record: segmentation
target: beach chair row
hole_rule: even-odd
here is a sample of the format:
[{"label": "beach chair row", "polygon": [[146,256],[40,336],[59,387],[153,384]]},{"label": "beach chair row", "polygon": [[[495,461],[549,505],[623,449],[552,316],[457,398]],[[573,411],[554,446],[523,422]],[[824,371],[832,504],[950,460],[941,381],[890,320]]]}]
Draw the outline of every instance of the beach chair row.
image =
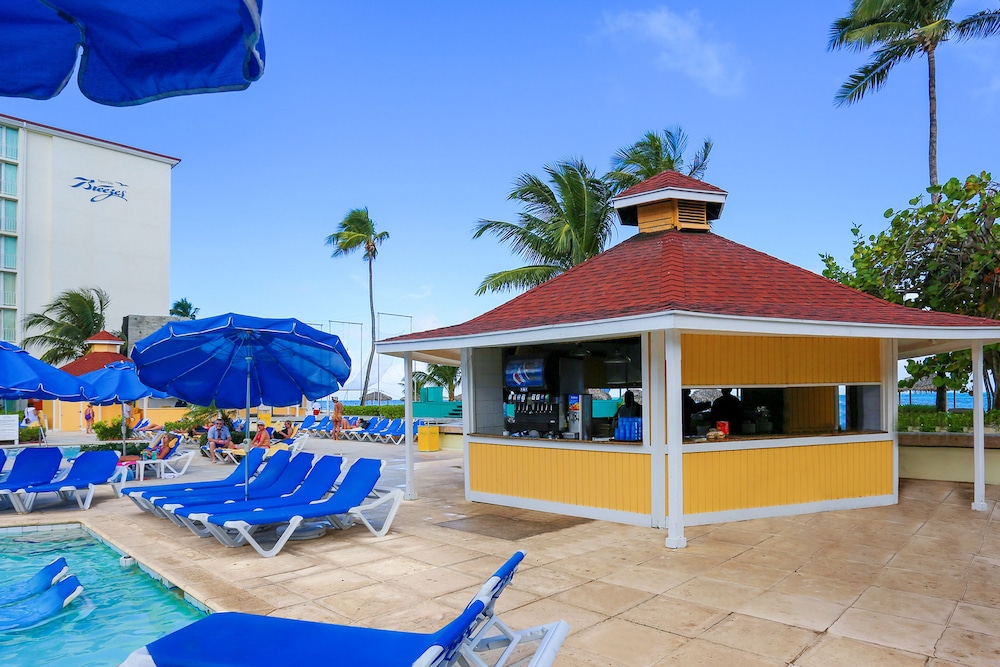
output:
[{"label": "beach chair row", "polygon": [[[212,614],[135,651],[122,663],[122,667],[193,664],[246,666],[251,665],[345,665],[433,667],[479,666],[512,667],[519,664],[534,667],[551,667],[570,628],[563,620],[517,631],[501,620],[497,613],[496,604],[501,594],[511,582],[526,553],[518,551],[490,577],[458,616],[436,632],[420,633],[321,623],[233,612]],[[248,637],[280,638],[280,641],[247,641]]]},{"label": "beach chair row", "polygon": [[[297,531],[308,531],[318,536],[330,528],[344,530],[359,522],[378,538],[387,533],[403,498],[402,490],[377,488],[385,463],[379,460],[359,458],[344,470],[341,456],[320,456],[304,452],[293,455],[286,450],[276,452],[265,462],[263,449],[254,449],[247,454],[232,473],[223,480],[185,484],[127,487],[121,491],[141,509],[189,529],[200,537],[214,537],[227,547],[238,547],[248,544],[263,557],[276,556]],[[378,526],[374,517],[384,514]]]},{"label": "beach chair row", "polygon": [[[97,486],[108,485],[117,490],[116,480],[121,476],[118,453],[113,451],[90,451],[80,453],[67,470],[60,470],[63,461],[62,452],[56,447],[25,448],[15,457],[11,470],[0,484],[0,507],[9,506],[19,513],[27,513],[32,511],[39,496],[43,494],[56,494],[63,503],[75,500],[82,511],[90,508]],[[6,455],[0,450],[0,471],[6,462]]]},{"label": "beach chair row", "polygon": [[[365,428],[356,428],[343,431],[342,438],[360,441],[400,444],[406,439],[405,419],[392,419],[376,417],[371,419]],[[413,435],[415,439],[418,427],[425,424],[424,420],[417,419],[413,421]]]}]

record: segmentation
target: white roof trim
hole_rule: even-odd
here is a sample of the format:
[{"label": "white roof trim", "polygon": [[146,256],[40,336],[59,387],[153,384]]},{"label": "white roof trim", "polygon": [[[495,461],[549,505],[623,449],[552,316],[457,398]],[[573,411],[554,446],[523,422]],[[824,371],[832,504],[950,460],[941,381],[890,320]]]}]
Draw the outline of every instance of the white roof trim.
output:
[{"label": "white roof trim", "polygon": [[477,334],[438,337],[405,341],[382,341],[375,343],[378,353],[399,356],[404,352],[413,351],[508,346],[523,344],[620,337],[639,334],[648,331],[678,329],[686,333],[712,333],[725,334],[881,338],[902,340],[898,356],[905,358],[970,347],[972,341],[981,340],[986,344],[1000,341],[1000,327],[948,326],[912,326],[732,316],[679,311],[671,311],[640,316]]},{"label": "white roof trim", "polygon": [[670,199],[688,200],[724,204],[727,197],[727,192],[708,192],[700,190],[672,187],[668,187],[623,197],[615,198],[613,203],[615,210]]}]

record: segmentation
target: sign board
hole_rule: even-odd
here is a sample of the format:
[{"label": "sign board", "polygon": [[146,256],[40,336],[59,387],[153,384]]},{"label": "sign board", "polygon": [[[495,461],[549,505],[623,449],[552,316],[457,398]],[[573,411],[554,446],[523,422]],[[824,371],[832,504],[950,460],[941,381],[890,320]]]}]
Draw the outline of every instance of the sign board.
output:
[{"label": "sign board", "polygon": [[18,415],[15,414],[11,415],[0,415],[0,441],[13,441],[16,446],[19,441],[19,422]]}]

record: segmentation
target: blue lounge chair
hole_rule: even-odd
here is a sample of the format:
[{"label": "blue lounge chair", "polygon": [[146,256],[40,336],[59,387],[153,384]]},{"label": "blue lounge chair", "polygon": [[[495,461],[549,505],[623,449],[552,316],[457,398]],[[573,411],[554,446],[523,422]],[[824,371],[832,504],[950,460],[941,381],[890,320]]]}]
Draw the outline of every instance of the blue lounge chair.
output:
[{"label": "blue lounge chair", "polygon": [[384,438],[397,431],[404,432],[401,429],[405,427],[405,423],[403,419],[391,419],[384,424],[376,431],[372,431],[362,435],[363,439],[373,442],[385,442]]},{"label": "blue lounge chair", "polygon": [[74,498],[82,511],[89,509],[97,486],[111,484],[111,480],[116,474],[119,458],[117,451],[85,451],[77,456],[65,478],[50,483],[29,485],[10,497],[18,513],[31,512],[39,493],[58,493],[64,502]]},{"label": "blue lounge chair", "polygon": [[64,577],[68,571],[68,566],[64,557],[59,557],[28,579],[4,585],[0,590],[0,606],[10,604],[36,595],[50,588],[58,581]]},{"label": "blue lounge chair", "polygon": [[57,474],[62,461],[62,455],[60,450],[54,447],[24,448],[15,458],[10,472],[7,477],[0,485],[0,499],[14,503],[14,492],[34,484],[40,484],[52,481]]},{"label": "blue lounge chair", "polygon": [[4,631],[36,625],[54,616],[77,597],[84,590],[77,578],[71,575],[55,584],[40,594],[12,604],[0,607],[0,631]]},{"label": "blue lounge chair", "polygon": [[0,448],[0,479],[2,479],[3,469],[6,463],[7,459],[6,451]]},{"label": "blue lounge chair", "polygon": [[[353,463],[334,493],[326,500],[310,503],[288,505],[256,511],[213,514],[193,514],[189,517],[204,524],[221,543],[228,547],[238,547],[249,543],[262,557],[271,557],[278,554],[304,520],[322,519],[339,529],[349,528],[356,519],[364,524],[376,537],[382,537],[387,533],[402,500],[402,491],[398,489],[380,491],[375,488],[381,475],[383,461],[361,458]],[[288,524],[271,548],[263,548],[254,535],[266,526]],[[390,504],[381,528],[376,529],[364,514],[384,504]]]},{"label": "blue lounge chair", "polygon": [[172,511],[176,519],[189,528],[198,536],[207,537],[212,533],[198,522],[189,518],[195,514],[208,514],[259,510],[293,504],[310,503],[321,499],[333,489],[341,472],[343,458],[339,456],[323,456],[312,468],[295,491],[289,494],[278,497],[235,501],[205,505],[196,505],[174,508]]},{"label": "blue lounge chair", "polygon": [[[153,506],[148,499],[149,495],[163,495],[169,492],[192,491],[196,489],[206,490],[210,488],[218,488],[233,487],[243,484],[247,477],[253,477],[263,460],[265,451],[256,448],[224,479],[210,481],[187,483],[162,484],[153,486],[129,487],[122,489],[121,495],[127,495],[143,511],[152,511]],[[251,468],[247,473],[243,470],[247,467]]]},{"label": "blue lounge chair", "polygon": [[380,430],[386,424],[388,420],[378,417],[373,417],[364,428],[344,432],[346,438],[360,441],[364,440],[367,434],[373,432]]},{"label": "blue lounge chair", "polygon": [[186,494],[182,497],[170,496],[152,501],[161,512],[154,512],[179,523],[173,513],[178,508],[223,503],[228,500],[237,501],[273,498],[292,493],[302,482],[312,467],[314,454],[304,453],[290,458],[285,464],[280,466],[280,473],[273,475],[272,461],[279,459],[278,454],[287,454],[287,452],[277,452],[268,463],[260,474],[245,489],[229,490],[207,490],[202,493]]},{"label": "blue lounge chair", "polygon": [[308,427],[300,427],[300,431],[304,431],[312,435],[317,435],[328,427],[332,427],[331,417],[327,416],[324,416],[316,423]]},{"label": "blue lounge chair", "polygon": [[[495,666],[506,666],[513,650],[519,647],[518,664],[528,664],[532,667],[551,667],[570,627],[563,621],[518,632],[499,622],[495,612],[496,599],[509,583],[524,554],[519,551],[485,583],[458,617],[435,633],[416,633],[320,623],[237,613],[213,614],[133,652],[121,667],[177,667],[195,664],[211,667],[250,667],[281,664],[382,667],[450,667],[460,665],[487,665],[475,652],[506,648]],[[247,642],[246,637],[282,637],[281,642]],[[528,655],[526,643],[538,640],[538,646]],[[503,633],[496,637],[488,636],[495,628]]]},{"label": "blue lounge chair", "polygon": [[297,432],[302,431],[308,432],[316,422],[315,416],[310,414],[305,417],[298,427]]}]

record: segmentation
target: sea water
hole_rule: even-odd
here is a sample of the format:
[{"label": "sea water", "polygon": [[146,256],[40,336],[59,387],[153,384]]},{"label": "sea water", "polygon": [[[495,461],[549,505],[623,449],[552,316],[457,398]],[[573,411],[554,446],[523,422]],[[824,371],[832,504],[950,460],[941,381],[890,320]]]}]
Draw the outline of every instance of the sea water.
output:
[{"label": "sea water", "polygon": [[204,616],[204,612],[189,604],[178,589],[169,590],[134,566],[121,568],[118,553],[78,526],[65,529],[15,533],[0,531],[0,586],[28,578],[60,556],[66,557],[70,574],[76,575],[84,589],[82,594],[54,617],[34,627],[0,632],[0,665],[6,667],[111,667],[119,664],[133,651]]}]

